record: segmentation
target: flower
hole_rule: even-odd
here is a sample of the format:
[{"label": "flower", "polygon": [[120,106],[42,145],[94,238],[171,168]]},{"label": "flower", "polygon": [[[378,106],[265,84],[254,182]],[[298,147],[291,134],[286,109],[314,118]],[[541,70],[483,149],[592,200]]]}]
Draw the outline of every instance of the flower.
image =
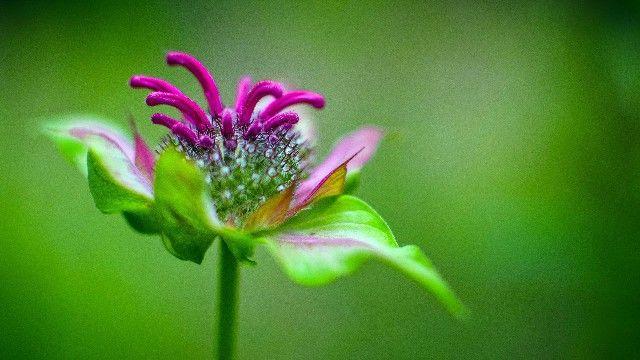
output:
[{"label": "flower", "polygon": [[[291,209],[281,209],[280,220],[290,217],[309,204],[326,181],[325,176],[341,164],[327,163],[312,171],[309,178],[307,172],[311,150],[310,141],[295,126],[301,118],[296,112],[284,110],[294,105],[307,104],[321,110],[326,103],[322,95],[304,90],[287,91],[282,84],[269,80],[252,83],[249,77],[242,78],[238,83],[235,105],[227,108],[222,103],[214,78],[200,62],[188,54],[172,52],[167,55],[167,64],[177,66],[183,66],[193,74],[202,87],[208,106],[208,112],[174,86],[163,80],[141,75],[131,76],[130,85],[135,88],[142,88],[154,91],[145,98],[149,106],[166,105],[176,108],[182,115],[184,122],[158,112],[150,117],[152,122],[166,127],[172,132],[161,144],[162,150],[171,144],[203,170],[219,218],[225,222],[236,226],[251,225],[253,219],[250,215],[270,198],[291,187]],[[334,155],[329,161],[355,156],[360,148],[370,148],[369,158],[382,134],[379,130],[371,128],[363,131],[358,140]],[[259,102],[266,103],[258,109]],[[151,168],[151,163],[145,167]]]},{"label": "flower", "polygon": [[399,247],[391,231],[383,219],[365,202],[348,193],[356,188],[361,167],[374,155],[383,132],[375,127],[365,127],[343,138],[324,161],[313,167],[313,132],[301,125],[307,120],[290,108],[295,105],[306,105],[321,110],[325,105],[324,96],[307,90],[288,90],[280,83],[270,80],[254,82],[247,76],[238,82],[234,106],[224,106],[213,76],[197,59],[185,53],[169,52],[166,58],[168,65],[183,67],[194,75],[202,88],[207,105],[206,110],[176,87],[162,79],[141,75],[130,77],[130,87],[150,90],[145,103],[152,107],[162,105],[172,107],[180,114],[179,119],[160,112],[151,115],[151,122],[170,129],[154,153],[139,134],[132,120],[133,140],[103,121],[81,117],[49,125],[47,130],[65,156],[80,168],[87,176],[91,193],[98,209],[105,213],[122,213],[131,226],[139,232],[160,235],[167,249],[178,258],[199,263],[214,240],[224,241],[239,261],[251,261],[256,246],[265,246],[294,281],[310,285],[324,284],[353,271],[367,258],[377,258],[397,269],[438,297],[451,312],[459,314],[463,308],[423,253],[415,246]]}]

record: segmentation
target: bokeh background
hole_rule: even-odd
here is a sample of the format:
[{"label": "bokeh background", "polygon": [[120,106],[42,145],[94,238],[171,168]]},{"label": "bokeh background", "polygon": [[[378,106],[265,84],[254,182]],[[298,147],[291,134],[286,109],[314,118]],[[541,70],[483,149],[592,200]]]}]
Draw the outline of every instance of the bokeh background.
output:
[{"label": "bokeh background", "polygon": [[165,67],[163,57],[167,50],[191,51],[212,69],[226,101],[231,101],[236,79],[244,74],[287,81],[326,94],[328,107],[315,115],[321,136],[320,153],[325,153],[339,136],[368,122],[386,128],[389,133],[373,162],[365,169],[360,194],[387,219],[401,244],[415,243],[423,248],[473,313],[467,321],[454,320],[416,286],[380,264],[370,263],[355,275],[325,287],[307,288],[291,283],[263,250],[258,253],[258,267],[243,269],[239,333],[239,359],[602,358],[638,356],[640,157],[640,6],[630,2],[416,2],[412,3],[338,2],[128,2],[0,2],[0,358],[208,358],[214,349],[215,248],[200,266],[175,259],[164,250],[158,238],[139,235],[127,227],[121,217],[101,215],[94,206],[85,180],[57,154],[52,144],[39,131],[42,122],[70,113],[96,113],[124,126],[128,113],[134,114],[144,135],[153,142],[164,133],[147,120],[152,111],[143,105],[143,93],[127,88],[128,76],[137,73],[162,76],[200,97],[196,82],[183,70]]}]

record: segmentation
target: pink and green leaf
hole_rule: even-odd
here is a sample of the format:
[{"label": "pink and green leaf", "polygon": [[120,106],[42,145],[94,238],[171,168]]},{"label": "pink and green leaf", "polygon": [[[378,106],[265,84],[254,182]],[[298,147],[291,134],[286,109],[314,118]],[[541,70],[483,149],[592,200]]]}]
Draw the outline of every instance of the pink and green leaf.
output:
[{"label": "pink and green leaf", "polygon": [[152,206],[153,195],[150,182],[139,170],[132,161],[134,154],[134,147],[124,134],[118,129],[99,120],[91,119],[87,116],[70,118],[65,121],[49,125],[45,128],[48,135],[54,140],[63,156],[78,168],[88,178],[91,194],[98,209],[105,213],[122,213],[133,228],[140,232],[147,233],[157,233],[158,229]]},{"label": "pink and green leaf", "polygon": [[135,228],[144,229],[148,234],[156,231],[155,221],[152,215],[153,191],[149,179],[145,177],[133,161],[135,155],[133,144],[117,128],[95,120],[89,120],[85,118],[76,118],[63,122],[47,126],[46,131],[58,146],[63,156],[74,164],[87,176],[91,193],[97,208],[104,213],[128,213],[128,218],[137,219]]},{"label": "pink and green leaf", "polygon": [[79,168],[82,173],[88,176],[88,165],[87,161],[89,152],[93,153],[94,159],[102,164],[106,173],[115,181],[117,185],[123,187],[131,192],[152,199],[153,195],[151,182],[135,164],[135,149],[133,143],[118,129],[102,121],[76,117],[66,121],[48,125],[45,129],[48,135],[54,140],[62,154],[66,158]]},{"label": "pink and green leaf", "polygon": [[137,183],[137,178],[128,173],[120,172],[118,168],[115,168],[113,161],[120,160],[115,156],[111,156],[107,161],[97,150],[91,149],[88,153],[87,157],[88,181],[91,194],[98,209],[102,212],[107,214],[125,212],[123,211],[134,212],[146,211],[152,206],[153,196],[149,188]]},{"label": "pink and green leaf", "polygon": [[118,128],[101,119],[89,115],[85,116],[75,116],[56,122],[45,125],[44,129],[46,133],[55,143],[64,157],[73,164],[76,165],[83,174],[87,175],[86,158],[88,150],[96,139],[101,139],[110,144],[114,151],[122,154],[130,160],[134,158],[134,148],[132,143],[124,133]]},{"label": "pink and green leaf", "polygon": [[108,183],[115,189],[121,190],[122,194],[128,193],[135,197],[143,197],[150,203],[153,199],[153,190],[152,185],[149,181],[130,159],[126,157],[125,153],[116,150],[110,142],[101,137],[96,137],[92,136],[88,150],[87,159],[87,169],[90,188],[97,178]]},{"label": "pink and green leaf", "polygon": [[317,202],[310,208],[299,213],[277,229],[265,236],[265,241],[269,250],[279,261],[288,275],[296,282],[307,285],[322,285],[353,272],[365,261],[372,258],[377,259],[396,269],[434,295],[452,314],[459,315],[463,313],[463,307],[421,251],[415,246],[399,247],[391,231],[383,219],[368,205],[361,200],[348,195],[344,195]]},{"label": "pink and green leaf", "polygon": [[347,164],[350,159],[348,159],[334,169],[316,184],[315,188],[310,189],[308,192],[301,191],[297,191],[293,199],[292,206],[287,215],[287,217],[292,217],[310,204],[323,198],[342,194],[345,187],[347,172]]}]

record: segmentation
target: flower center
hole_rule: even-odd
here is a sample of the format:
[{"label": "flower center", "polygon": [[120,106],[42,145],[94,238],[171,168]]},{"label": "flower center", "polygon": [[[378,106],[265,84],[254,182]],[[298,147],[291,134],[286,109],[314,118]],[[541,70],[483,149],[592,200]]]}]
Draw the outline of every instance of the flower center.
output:
[{"label": "flower center", "polygon": [[250,139],[245,139],[240,129],[235,130],[236,143],[232,147],[224,146],[225,140],[215,127],[206,134],[213,139],[213,146],[209,147],[196,146],[191,142],[173,134],[168,135],[161,141],[159,153],[171,144],[188,158],[193,160],[198,167],[203,170],[219,217],[239,225],[258,207],[271,197],[287,188],[307,176],[307,165],[312,150],[309,144],[296,129],[286,127],[267,133],[262,132]]}]

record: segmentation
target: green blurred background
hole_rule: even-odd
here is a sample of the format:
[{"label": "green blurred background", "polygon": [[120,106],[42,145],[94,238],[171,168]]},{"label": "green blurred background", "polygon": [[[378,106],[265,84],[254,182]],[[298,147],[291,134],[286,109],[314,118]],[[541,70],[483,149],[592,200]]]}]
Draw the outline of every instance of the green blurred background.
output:
[{"label": "green blurred background", "polygon": [[163,57],[167,50],[191,51],[212,69],[228,103],[238,76],[281,79],[326,94],[328,107],[315,116],[321,136],[321,154],[341,135],[366,123],[384,126],[389,134],[372,163],[365,170],[360,194],[387,219],[401,244],[415,243],[424,249],[473,313],[465,323],[454,320],[416,286],[382,265],[370,263],[355,275],[322,288],[305,288],[289,282],[265,251],[258,252],[258,267],[243,269],[239,348],[240,359],[601,358],[636,356],[639,295],[640,123],[640,7],[636,3],[492,2],[409,3],[337,2],[291,3],[141,2],[1,2],[0,16],[0,358],[208,358],[213,351],[216,250],[210,252],[201,266],[175,259],[164,250],[158,238],[141,236],[128,228],[120,217],[101,215],[94,206],[85,180],[56,153],[54,146],[38,132],[41,122],[70,113],[95,113],[125,125],[127,113],[134,114],[144,135],[155,142],[164,132],[147,121],[152,110],[143,105],[143,93],[128,89],[127,78],[136,72],[162,76],[200,97],[196,82],[183,70],[165,67]]}]

